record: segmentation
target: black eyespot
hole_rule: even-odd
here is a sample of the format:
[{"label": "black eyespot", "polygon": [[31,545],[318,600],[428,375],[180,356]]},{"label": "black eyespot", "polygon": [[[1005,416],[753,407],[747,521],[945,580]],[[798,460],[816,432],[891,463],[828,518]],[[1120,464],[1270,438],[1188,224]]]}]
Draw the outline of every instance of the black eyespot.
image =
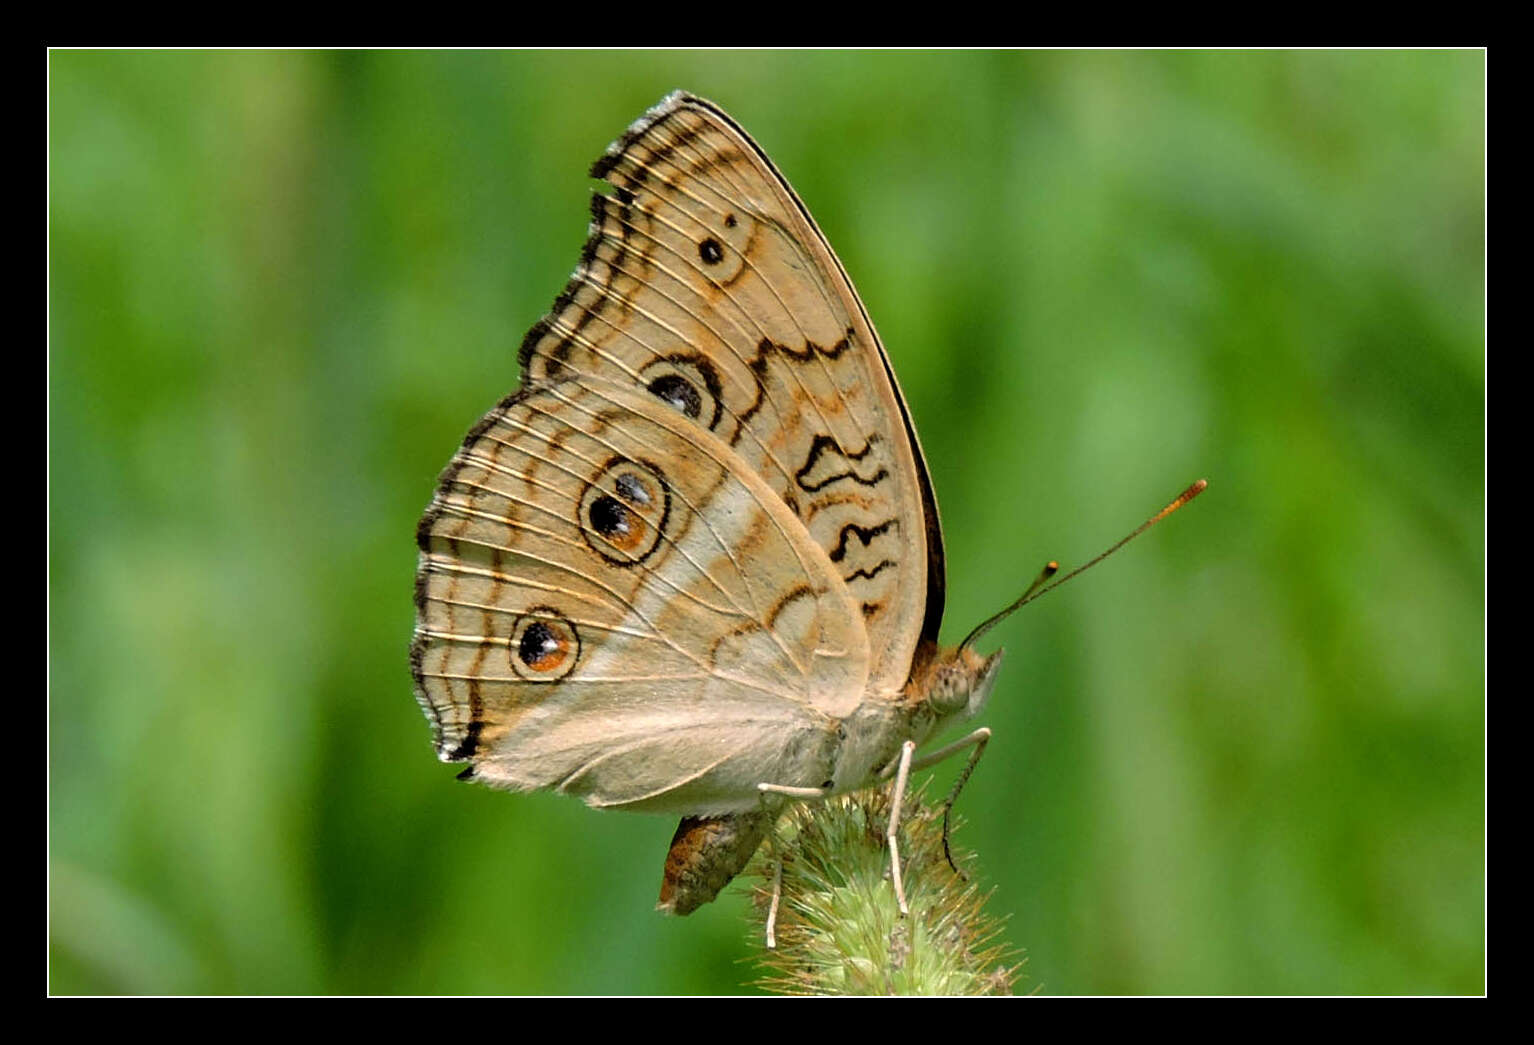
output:
[{"label": "black eyespot", "polygon": [[655,357],[640,370],[639,379],[646,390],[668,405],[716,432],[723,416],[723,385],[715,366],[698,352],[679,350]]},{"label": "black eyespot", "polygon": [[704,262],[711,265],[719,263],[723,258],[723,250],[719,242],[711,237],[699,244],[699,254]]},{"label": "black eyespot", "polygon": [[622,543],[632,535],[636,521],[631,512],[618,500],[610,496],[602,496],[595,500],[590,507],[589,516],[592,527],[604,537],[615,543]]},{"label": "black eyespot", "polygon": [[726,215],[724,220],[727,227],[734,228],[737,224],[737,220],[733,212]]},{"label": "black eyespot", "polygon": [[699,419],[702,409],[702,398],[698,389],[690,382],[675,373],[657,377],[648,384],[647,389],[662,400],[693,419]]}]

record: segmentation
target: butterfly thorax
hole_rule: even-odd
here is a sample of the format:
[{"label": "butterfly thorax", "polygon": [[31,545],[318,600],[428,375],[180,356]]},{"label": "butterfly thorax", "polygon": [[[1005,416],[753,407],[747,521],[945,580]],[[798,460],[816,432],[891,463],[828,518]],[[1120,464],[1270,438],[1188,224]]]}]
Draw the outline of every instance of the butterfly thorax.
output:
[{"label": "butterfly thorax", "polygon": [[919,745],[953,725],[979,714],[987,701],[1000,666],[1003,650],[985,658],[966,646],[944,650],[931,645],[918,652],[909,681],[895,699],[874,697],[867,698],[840,726],[841,743],[836,760],[835,791],[853,791],[869,785],[898,758],[900,747],[908,739]]}]

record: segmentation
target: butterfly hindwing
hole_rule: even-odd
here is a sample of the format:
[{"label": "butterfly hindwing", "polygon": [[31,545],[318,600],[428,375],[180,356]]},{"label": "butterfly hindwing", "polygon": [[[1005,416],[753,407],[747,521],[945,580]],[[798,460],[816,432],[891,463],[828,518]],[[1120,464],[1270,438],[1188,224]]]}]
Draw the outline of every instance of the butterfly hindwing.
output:
[{"label": "butterfly hindwing", "polygon": [[422,556],[417,586],[418,622],[413,657],[419,698],[436,726],[443,759],[472,761],[474,778],[516,789],[557,787],[592,802],[693,814],[751,807],[759,779],[814,786],[826,778],[836,742],[834,720],[849,713],[865,689],[869,656],[866,634],[845,584],[775,493],[720,439],[642,391],[586,377],[534,386],[507,399],[476,426],[446,471],[418,533]]}]

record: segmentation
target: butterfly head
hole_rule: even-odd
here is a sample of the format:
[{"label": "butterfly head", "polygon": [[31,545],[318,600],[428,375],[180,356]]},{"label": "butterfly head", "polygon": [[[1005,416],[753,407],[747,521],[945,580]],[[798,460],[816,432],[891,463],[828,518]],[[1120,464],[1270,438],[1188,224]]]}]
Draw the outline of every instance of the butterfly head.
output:
[{"label": "butterfly head", "polygon": [[1000,650],[988,656],[981,655],[967,645],[941,654],[933,668],[926,695],[933,707],[944,717],[958,714],[965,718],[976,716],[984,709],[995,683],[1004,652]]}]

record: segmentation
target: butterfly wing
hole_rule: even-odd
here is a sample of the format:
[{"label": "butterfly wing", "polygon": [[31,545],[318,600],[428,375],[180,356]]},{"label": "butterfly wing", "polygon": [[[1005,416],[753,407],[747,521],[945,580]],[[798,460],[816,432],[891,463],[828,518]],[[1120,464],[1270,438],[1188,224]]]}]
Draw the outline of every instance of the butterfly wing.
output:
[{"label": "butterfly wing", "polygon": [[838,719],[851,711],[865,690],[870,651],[858,608],[840,575],[778,496],[724,441],[641,390],[584,376],[534,385],[508,398],[474,427],[446,471],[418,530],[417,623],[412,655],[418,698],[435,726],[442,759],[472,762],[473,778],[512,789],[558,788],[595,804],[702,815],[751,808],[758,780],[815,787],[832,775]]},{"label": "butterfly wing", "polygon": [[942,544],[935,502],[917,438],[886,354],[839,261],[792,189],[761,150],[726,114],[708,102],[678,91],[637,121],[595,164],[591,173],[610,182],[613,192],[593,196],[591,230],[580,264],[549,315],[529,332],[521,349],[526,383],[537,384],[579,373],[634,387],[712,433],[756,474],[807,532],[851,592],[868,635],[871,659],[868,692],[892,695],[906,683],[919,641],[935,642],[943,604]]}]

